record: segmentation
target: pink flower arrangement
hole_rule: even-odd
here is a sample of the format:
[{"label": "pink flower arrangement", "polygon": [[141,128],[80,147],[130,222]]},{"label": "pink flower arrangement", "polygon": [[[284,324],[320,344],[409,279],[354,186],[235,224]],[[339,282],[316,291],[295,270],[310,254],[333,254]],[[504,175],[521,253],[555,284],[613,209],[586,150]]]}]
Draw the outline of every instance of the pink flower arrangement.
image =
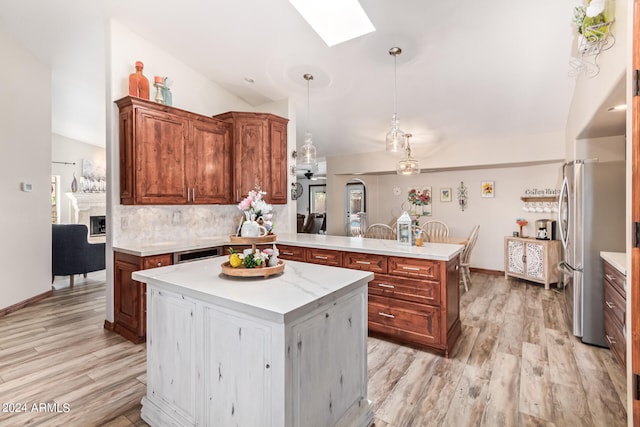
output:
[{"label": "pink flower arrangement", "polygon": [[249,191],[247,197],[242,200],[238,205],[238,209],[244,212],[247,221],[251,220],[262,219],[263,224],[269,233],[271,233],[273,229],[273,224],[271,220],[273,216],[272,213],[273,207],[264,201],[263,196],[267,194],[266,192],[262,191],[260,187],[256,186],[254,190]]}]

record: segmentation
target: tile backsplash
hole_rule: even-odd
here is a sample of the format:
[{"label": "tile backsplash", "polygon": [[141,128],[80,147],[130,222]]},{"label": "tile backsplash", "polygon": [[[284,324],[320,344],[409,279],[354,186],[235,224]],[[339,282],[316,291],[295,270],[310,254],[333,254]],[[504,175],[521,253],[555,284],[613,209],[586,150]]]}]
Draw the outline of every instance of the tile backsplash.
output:
[{"label": "tile backsplash", "polygon": [[[139,206],[115,205],[112,210],[113,238],[114,245],[124,245],[129,242],[158,243],[179,240],[194,240],[211,237],[227,236],[235,233],[241,218],[241,214],[236,205],[221,205]],[[287,205],[274,205],[274,222],[275,232],[289,232],[289,219]]]}]

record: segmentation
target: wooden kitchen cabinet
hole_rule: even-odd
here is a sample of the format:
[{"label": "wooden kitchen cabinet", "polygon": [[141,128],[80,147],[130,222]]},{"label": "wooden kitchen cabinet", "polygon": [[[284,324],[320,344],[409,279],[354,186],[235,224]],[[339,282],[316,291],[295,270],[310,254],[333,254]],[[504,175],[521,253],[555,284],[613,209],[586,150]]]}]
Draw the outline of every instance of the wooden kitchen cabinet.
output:
[{"label": "wooden kitchen cabinet", "polygon": [[505,237],[504,252],[505,278],[510,276],[545,284],[545,289],[549,289],[549,284],[560,282],[560,274],[556,266],[560,260],[561,246],[561,242],[557,240],[539,240],[531,238]]},{"label": "wooden kitchen cabinet", "polygon": [[243,112],[229,112],[213,117],[224,121],[232,125],[233,163],[234,201],[239,202],[245,197],[247,193],[258,185],[267,193],[265,199],[272,204],[286,204],[288,195],[287,182],[287,119],[272,114]]},{"label": "wooden kitchen cabinet", "polygon": [[370,332],[402,343],[435,350],[447,356],[455,344],[461,333],[461,327],[459,317],[459,255],[447,262],[398,257],[387,257],[388,274],[377,274],[369,284],[368,327]]},{"label": "wooden kitchen cabinet", "polygon": [[427,349],[448,356],[461,334],[461,326],[459,314],[459,255],[448,261],[440,261],[392,256],[281,244],[277,244],[281,259],[306,262],[374,272],[374,279],[368,284],[368,330],[370,334],[411,346]]},{"label": "wooden kitchen cabinet", "polygon": [[603,260],[603,277],[604,321],[605,337],[614,356],[621,366],[626,367],[626,305],[625,276],[607,262]]},{"label": "wooden kitchen cabinet", "polygon": [[143,343],[146,339],[146,284],[132,279],[132,273],[136,271],[164,266],[172,264],[172,254],[166,254],[143,257],[136,256],[121,252],[114,251],[114,321],[113,330],[134,343]]},{"label": "wooden kitchen cabinet", "polygon": [[215,119],[134,97],[126,97],[116,101],[120,111],[119,122],[121,204],[194,204],[232,203],[231,164],[231,128],[229,124]]},{"label": "wooden kitchen cabinet", "polygon": [[279,258],[285,260],[299,261],[304,262],[305,260],[305,249],[301,247],[285,245],[278,244],[277,247],[279,251]]}]

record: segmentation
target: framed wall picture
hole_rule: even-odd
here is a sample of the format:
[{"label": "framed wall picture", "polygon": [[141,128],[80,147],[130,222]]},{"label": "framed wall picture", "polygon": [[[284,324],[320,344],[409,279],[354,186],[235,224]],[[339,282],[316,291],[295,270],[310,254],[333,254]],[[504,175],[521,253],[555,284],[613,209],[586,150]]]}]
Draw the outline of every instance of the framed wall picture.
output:
[{"label": "framed wall picture", "polygon": [[410,204],[409,216],[431,216],[432,212],[432,191],[430,186],[419,188],[414,187],[409,189],[407,199]]},{"label": "framed wall picture", "polygon": [[452,194],[452,189],[450,188],[441,188],[440,191],[440,202],[451,202],[452,198],[451,192]]},{"label": "framed wall picture", "polygon": [[481,186],[481,194],[483,198],[494,198],[495,192],[495,185],[494,181],[482,181]]}]

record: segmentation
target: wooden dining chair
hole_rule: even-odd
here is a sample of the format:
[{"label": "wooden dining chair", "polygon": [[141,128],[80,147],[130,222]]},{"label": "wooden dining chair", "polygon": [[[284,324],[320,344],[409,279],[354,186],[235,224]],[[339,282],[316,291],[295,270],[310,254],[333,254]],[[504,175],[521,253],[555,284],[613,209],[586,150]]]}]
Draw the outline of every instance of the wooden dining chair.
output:
[{"label": "wooden dining chair", "polygon": [[460,263],[462,279],[465,289],[465,291],[468,291],[468,287],[471,283],[470,266],[470,256],[473,249],[477,240],[480,225],[476,225],[471,232],[463,250],[461,257]]},{"label": "wooden dining chair", "polygon": [[395,230],[391,227],[389,225],[380,223],[376,223],[369,226],[366,231],[364,235],[365,238],[373,238],[389,240],[395,240],[396,238]]},{"label": "wooden dining chair", "polygon": [[432,242],[436,242],[445,240],[449,235],[449,231],[448,226],[444,222],[436,220],[431,220],[426,222],[422,225],[422,229],[427,237],[428,241]]}]

